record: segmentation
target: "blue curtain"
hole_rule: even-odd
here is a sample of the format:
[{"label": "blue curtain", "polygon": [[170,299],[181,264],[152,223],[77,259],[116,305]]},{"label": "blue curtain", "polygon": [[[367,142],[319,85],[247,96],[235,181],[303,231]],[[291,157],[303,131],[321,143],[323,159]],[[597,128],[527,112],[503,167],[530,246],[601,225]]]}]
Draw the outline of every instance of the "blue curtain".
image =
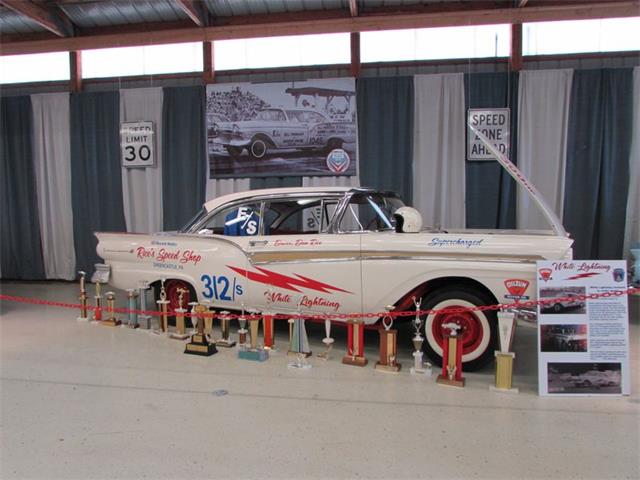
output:
[{"label": "blue curtain", "polygon": [[201,86],[164,88],[163,115],[163,143],[162,147],[163,159],[162,184],[163,192],[163,221],[165,230],[175,230],[184,225],[202,206],[205,200],[207,172],[207,161],[205,147],[206,138],[205,125],[205,88]]},{"label": "blue curtain", "polygon": [[1,184],[0,197],[0,257],[2,278],[9,279],[36,280],[45,278],[41,241],[34,160],[32,152],[32,110],[30,96],[0,97],[0,180]]},{"label": "blue curtain", "polygon": [[262,177],[258,178],[250,178],[250,189],[252,190],[270,188],[299,187],[301,187],[303,182],[301,177]]},{"label": "blue curtain", "polygon": [[94,270],[94,264],[102,261],[97,255],[95,250],[97,242],[93,232],[100,231],[126,232],[123,204],[119,125],[119,92],[115,92],[93,92],[72,94],[70,98],[70,124],[72,197],[74,236],[77,269],[86,271],[90,275]]},{"label": "blue curtain", "polygon": [[575,240],[574,247],[574,257],[580,259],[618,259],[622,257],[629,175],[629,160],[632,132],[633,75],[632,69],[602,69],[598,70],[575,70],[573,80],[569,118],[564,209],[564,219],[565,227]]},{"label": "blue curtain", "polygon": [[357,85],[358,135],[359,139],[359,171],[361,186],[396,191],[408,205],[412,204],[413,126],[414,96],[413,77],[395,77],[391,78],[358,78]]},{"label": "blue curtain", "polygon": [[[509,229],[516,228],[516,183],[497,161],[466,161],[466,222],[468,228],[502,228]],[[510,108],[511,122],[510,158],[517,165],[517,129],[518,107],[518,73],[477,73],[464,75],[466,108]]]}]

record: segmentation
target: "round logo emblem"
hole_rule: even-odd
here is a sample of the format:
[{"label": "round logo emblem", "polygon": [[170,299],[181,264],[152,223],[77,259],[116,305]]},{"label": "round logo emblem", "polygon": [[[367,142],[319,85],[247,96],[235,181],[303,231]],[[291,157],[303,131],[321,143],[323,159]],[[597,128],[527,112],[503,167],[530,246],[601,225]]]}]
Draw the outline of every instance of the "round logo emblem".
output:
[{"label": "round logo emblem", "polygon": [[343,173],[349,168],[350,164],[350,158],[346,151],[342,149],[333,149],[328,155],[326,159],[326,164],[329,170],[335,173]]}]

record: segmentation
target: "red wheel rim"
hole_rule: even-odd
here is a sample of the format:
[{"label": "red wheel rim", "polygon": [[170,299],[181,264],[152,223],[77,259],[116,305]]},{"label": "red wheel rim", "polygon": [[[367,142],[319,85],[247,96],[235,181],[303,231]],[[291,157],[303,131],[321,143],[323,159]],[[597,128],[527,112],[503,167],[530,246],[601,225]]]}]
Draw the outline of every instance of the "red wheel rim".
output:
[{"label": "red wheel rim", "polygon": [[190,296],[190,290],[189,285],[185,282],[178,280],[170,280],[165,283],[165,287],[167,295],[167,299],[169,300],[169,309],[172,310],[179,308],[179,289],[183,289],[187,292],[183,294],[182,308],[187,308],[188,303],[191,301]]},{"label": "red wheel rim", "polygon": [[[482,342],[484,333],[481,322],[473,312],[464,312],[460,313],[443,313],[437,314],[432,323],[432,335],[442,349],[444,344],[443,329],[441,325],[452,322],[462,327],[458,334],[461,336],[462,348],[462,354],[466,355],[476,350]],[[449,305],[445,308],[457,309],[467,307],[455,305]]]}]

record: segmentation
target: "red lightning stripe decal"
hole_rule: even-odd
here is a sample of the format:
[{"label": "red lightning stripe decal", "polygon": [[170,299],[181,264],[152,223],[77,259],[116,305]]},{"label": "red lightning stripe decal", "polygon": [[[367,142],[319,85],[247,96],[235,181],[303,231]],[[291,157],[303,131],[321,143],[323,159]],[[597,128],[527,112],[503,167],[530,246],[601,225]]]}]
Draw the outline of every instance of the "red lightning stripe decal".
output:
[{"label": "red lightning stripe decal", "polygon": [[584,273],[578,274],[574,276],[566,278],[568,279],[566,280],[572,280],[584,278],[588,278],[597,275],[598,275],[602,272],[590,272],[588,273]]},{"label": "red lightning stripe decal", "polygon": [[297,292],[302,292],[296,287],[300,287],[330,294],[334,291],[346,293],[353,293],[334,286],[296,274],[292,277],[284,275],[258,267],[255,268],[260,272],[254,272],[239,268],[227,265],[227,267],[239,274],[250,280],[270,285]]}]

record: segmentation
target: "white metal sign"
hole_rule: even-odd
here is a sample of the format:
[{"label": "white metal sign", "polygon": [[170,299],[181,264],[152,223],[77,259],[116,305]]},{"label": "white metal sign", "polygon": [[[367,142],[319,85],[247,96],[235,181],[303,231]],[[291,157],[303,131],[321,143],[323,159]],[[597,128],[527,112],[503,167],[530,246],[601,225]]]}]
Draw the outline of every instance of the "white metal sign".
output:
[{"label": "white metal sign", "polygon": [[565,261],[546,261],[537,263],[538,299],[546,302],[538,308],[538,351],[539,391],[541,395],[608,395],[630,394],[628,299],[626,295],[616,295],[612,292],[626,290],[626,261],[569,260]]},{"label": "white metal sign", "polygon": [[[497,109],[468,109],[468,124],[481,132],[501,154],[509,157],[510,129],[510,108],[501,108]],[[484,160],[486,161],[496,160],[495,156],[475,133],[469,127],[467,138],[467,160]]]},{"label": "white metal sign", "polygon": [[125,167],[147,167],[155,165],[155,157],[154,140],[155,134],[153,122],[149,121],[139,121],[137,122],[125,122],[121,123],[121,143],[122,165]]}]

